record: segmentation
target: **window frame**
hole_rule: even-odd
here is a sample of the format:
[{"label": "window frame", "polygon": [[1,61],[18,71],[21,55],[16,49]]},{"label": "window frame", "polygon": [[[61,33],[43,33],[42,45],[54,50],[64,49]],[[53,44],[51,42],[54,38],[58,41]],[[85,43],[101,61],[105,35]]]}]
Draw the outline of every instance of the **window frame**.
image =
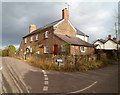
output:
[{"label": "window frame", "polygon": [[45,38],[48,38],[49,31],[45,31]]},{"label": "window frame", "polygon": [[30,37],[30,42],[34,41],[33,40],[33,36]]},{"label": "window frame", "polygon": [[80,50],[81,52],[85,52],[85,47],[84,46],[80,46]]},{"label": "window frame", "polygon": [[25,45],[27,42],[27,38],[25,38],[24,41]]},{"label": "window frame", "polygon": [[65,45],[61,45],[61,50],[62,52],[66,52],[66,48]]},{"label": "window frame", "polygon": [[48,46],[44,46],[44,53],[48,53],[49,51],[49,50]]},{"label": "window frame", "polygon": [[36,33],[35,40],[37,41],[39,37],[38,33],[37,35]]}]

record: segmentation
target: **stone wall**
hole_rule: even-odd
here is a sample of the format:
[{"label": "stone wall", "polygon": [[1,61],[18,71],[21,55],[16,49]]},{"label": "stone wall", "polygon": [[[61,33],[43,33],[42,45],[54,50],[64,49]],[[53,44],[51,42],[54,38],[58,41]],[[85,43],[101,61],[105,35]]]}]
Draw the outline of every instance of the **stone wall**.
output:
[{"label": "stone wall", "polygon": [[92,60],[96,60],[96,55],[95,54],[87,55],[57,55],[55,56],[51,54],[43,54],[45,55],[41,54],[43,55],[37,54],[27,54],[26,57],[26,59],[28,59],[32,57],[33,58],[37,59],[38,57],[39,60],[43,60],[48,62],[49,60],[49,62],[54,64],[58,64],[59,63],[55,61],[58,59],[60,59],[64,61],[59,64],[63,65],[61,64],[65,65],[63,64],[71,65],[75,65],[84,64],[84,63]]}]

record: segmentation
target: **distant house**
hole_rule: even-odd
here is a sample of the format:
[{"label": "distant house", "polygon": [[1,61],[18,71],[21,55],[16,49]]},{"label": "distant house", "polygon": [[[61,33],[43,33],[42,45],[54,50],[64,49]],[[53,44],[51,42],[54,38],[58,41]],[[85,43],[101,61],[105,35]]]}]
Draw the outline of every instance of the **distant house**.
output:
[{"label": "distant house", "polygon": [[94,53],[94,45],[93,45],[89,43],[88,44],[88,40],[89,36],[88,36],[74,27],[68,19],[68,10],[66,8],[62,10],[62,19],[58,20],[44,26],[37,29],[35,25],[30,25],[29,30],[29,34],[23,37],[21,44],[19,48],[19,52],[24,53],[22,54],[30,53],[47,54],[52,54],[56,55],[59,54],[63,54],[67,52],[67,54],[76,55],[86,55]]},{"label": "distant house", "polygon": [[[117,41],[115,37],[112,39],[110,34],[109,36],[108,34],[108,39],[107,40],[99,39],[94,42],[94,45],[96,45],[96,49],[109,50],[117,50]],[[120,48],[120,45],[119,46]]]}]

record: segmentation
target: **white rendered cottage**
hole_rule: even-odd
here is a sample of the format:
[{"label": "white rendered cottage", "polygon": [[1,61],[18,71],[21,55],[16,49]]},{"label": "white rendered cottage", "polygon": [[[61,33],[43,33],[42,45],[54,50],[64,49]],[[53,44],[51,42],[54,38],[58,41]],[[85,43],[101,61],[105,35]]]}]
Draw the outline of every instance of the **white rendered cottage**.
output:
[{"label": "white rendered cottage", "polygon": [[[96,45],[96,49],[110,50],[117,50],[117,42],[116,38],[111,39],[111,35],[108,35],[108,39],[107,40],[99,39],[94,42],[94,45]],[[119,48],[120,46],[120,45],[118,46]]]}]

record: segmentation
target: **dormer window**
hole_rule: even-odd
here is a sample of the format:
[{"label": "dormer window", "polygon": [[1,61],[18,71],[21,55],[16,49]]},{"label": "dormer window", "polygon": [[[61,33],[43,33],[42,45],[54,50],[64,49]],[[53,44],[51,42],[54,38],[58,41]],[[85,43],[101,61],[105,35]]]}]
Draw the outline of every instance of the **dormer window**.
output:
[{"label": "dormer window", "polygon": [[50,32],[46,31],[45,34],[45,38],[48,38],[48,33]]},{"label": "dormer window", "polygon": [[27,42],[27,38],[26,37],[24,41],[25,41],[26,44]]},{"label": "dormer window", "polygon": [[38,40],[38,33],[36,36],[36,40]]},{"label": "dormer window", "polygon": [[33,39],[33,36],[31,36],[30,40],[32,43]]}]

